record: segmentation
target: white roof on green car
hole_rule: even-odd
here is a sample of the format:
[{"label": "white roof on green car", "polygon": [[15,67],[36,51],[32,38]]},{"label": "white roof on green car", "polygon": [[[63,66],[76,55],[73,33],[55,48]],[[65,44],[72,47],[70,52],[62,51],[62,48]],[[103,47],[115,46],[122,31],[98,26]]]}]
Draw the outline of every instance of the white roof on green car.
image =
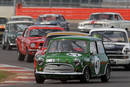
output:
[{"label": "white roof on green car", "polygon": [[77,40],[86,40],[90,41],[101,40],[101,39],[89,36],[61,36],[59,37],[53,38],[52,40],[67,39],[71,39],[72,41],[72,39]]}]

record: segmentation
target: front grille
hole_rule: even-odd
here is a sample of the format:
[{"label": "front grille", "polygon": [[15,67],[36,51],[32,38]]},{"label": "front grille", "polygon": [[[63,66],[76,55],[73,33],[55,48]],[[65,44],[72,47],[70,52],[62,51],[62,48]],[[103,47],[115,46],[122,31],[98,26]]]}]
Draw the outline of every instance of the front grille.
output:
[{"label": "front grille", "polygon": [[83,25],[87,27],[100,28],[104,26],[101,24],[85,24]]},{"label": "front grille", "polygon": [[16,43],[15,39],[10,39],[10,43]]},{"label": "front grille", "polygon": [[93,25],[91,24],[84,24],[84,26],[89,27],[93,27]]},{"label": "front grille", "polygon": [[106,51],[106,53],[109,59],[124,59],[128,58],[128,55],[124,55],[121,51]]},{"label": "front grille", "polygon": [[101,28],[102,26],[102,24],[94,24],[93,27],[96,28]]},{"label": "front grille", "polygon": [[54,64],[49,64],[45,65],[44,72],[57,73],[70,73],[74,72],[74,70],[73,66],[69,64],[57,63],[52,63]]}]

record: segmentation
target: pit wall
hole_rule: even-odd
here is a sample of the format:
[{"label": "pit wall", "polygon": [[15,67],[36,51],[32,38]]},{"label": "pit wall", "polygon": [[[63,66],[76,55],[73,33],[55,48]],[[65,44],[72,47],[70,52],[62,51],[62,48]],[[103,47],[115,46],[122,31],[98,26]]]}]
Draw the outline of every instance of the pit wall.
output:
[{"label": "pit wall", "polygon": [[92,13],[99,12],[115,12],[120,13],[123,17],[124,19],[129,20],[130,20],[130,9],[124,9],[108,8],[28,8],[22,7],[20,8],[16,8],[16,15],[27,15],[31,16],[36,19],[39,15],[44,14],[60,14],[64,15],[65,18],[71,20],[81,20],[88,19],[90,14]]}]

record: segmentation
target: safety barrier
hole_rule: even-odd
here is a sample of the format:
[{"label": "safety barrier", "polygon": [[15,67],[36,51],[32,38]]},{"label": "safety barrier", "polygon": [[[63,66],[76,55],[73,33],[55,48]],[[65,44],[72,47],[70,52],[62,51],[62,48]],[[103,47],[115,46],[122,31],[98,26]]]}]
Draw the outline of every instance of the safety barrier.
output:
[{"label": "safety barrier", "polygon": [[124,19],[129,20],[130,20],[130,9],[120,9],[112,8],[114,9],[110,8],[32,8],[22,7],[18,7],[20,8],[16,8],[16,15],[27,15],[31,16],[36,19],[39,15],[44,14],[60,14],[65,15],[63,16],[67,19],[74,20],[78,20],[76,19],[81,20],[88,19],[91,13],[100,12],[113,12],[120,13],[123,17]]}]

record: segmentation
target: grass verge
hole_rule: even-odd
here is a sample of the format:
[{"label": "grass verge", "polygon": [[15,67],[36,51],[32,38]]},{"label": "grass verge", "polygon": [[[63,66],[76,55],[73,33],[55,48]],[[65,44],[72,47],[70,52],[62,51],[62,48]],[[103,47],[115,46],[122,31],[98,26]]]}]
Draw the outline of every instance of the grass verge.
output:
[{"label": "grass verge", "polygon": [[5,71],[1,71],[0,69],[0,82],[7,80],[16,76],[16,74],[14,73],[9,72]]}]

